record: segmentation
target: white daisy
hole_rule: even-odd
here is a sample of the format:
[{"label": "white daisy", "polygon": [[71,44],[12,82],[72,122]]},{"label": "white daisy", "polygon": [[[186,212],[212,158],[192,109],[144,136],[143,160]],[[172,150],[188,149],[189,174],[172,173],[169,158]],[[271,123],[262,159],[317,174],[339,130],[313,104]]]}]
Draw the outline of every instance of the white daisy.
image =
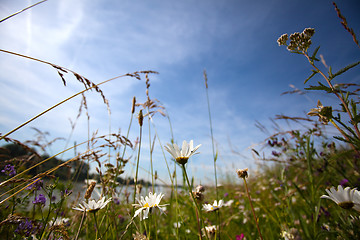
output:
[{"label": "white daisy", "polygon": [[184,140],[182,146],[181,151],[177,144],[173,143],[173,144],[168,143],[167,146],[164,146],[165,148],[172,156],[177,162],[183,165],[187,163],[188,159],[193,155],[198,153],[196,153],[197,149],[201,146],[201,144],[197,146],[194,149],[193,144],[193,140],[190,141],[189,144]]},{"label": "white daisy", "polygon": [[83,200],[83,204],[79,204],[79,207],[75,207],[72,209],[80,211],[95,212],[105,207],[112,199],[111,197],[107,200],[105,202],[105,197],[103,197],[98,200],[99,201],[91,200],[87,203],[84,201]]},{"label": "white daisy", "polygon": [[134,207],[138,207],[140,208],[136,210],[134,215],[134,219],[137,215],[139,215],[141,220],[148,218],[148,215],[152,208],[157,208],[159,209],[161,213],[165,213],[163,209],[163,207],[166,205],[159,205],[160,202],[164,195],[165,194],[160,193],[158,196],[156,193],[154,194],[151,192],[149,192],[149,196],[147,196],[146,195],[145,200],[143,196],[141,196],[139,201],[137,198],[138,204],[133,204]]},{"label": "white daisy", "polygon": [[208,212],[216,211],[217,210],[223,206],[223,200],[221,199],[218,203],[216,199],[214,202],[214,204],[203,204],[203,209]]},{"label": "white daisy", "polygon": [[353,200],[354,204],[353,209],[354,209],[359,212],[360,212],[360,191],[356,190],[355,191]]},{"label": "white daisy", "polygon": [[336,191],[335,187],[331,187],[330,190],[326,189],[326,193],[327,192],[329,196],[325,195],[322,195],[321,198],[324,198],[329,199],[335,202],[336,204],[345,209],[349,209],[353,208],[357,211],[360,211],[360,193],[356,188],[352,189],[351,190],[349,186],[344,189],[341,185],[339,185],[337,190]]}]

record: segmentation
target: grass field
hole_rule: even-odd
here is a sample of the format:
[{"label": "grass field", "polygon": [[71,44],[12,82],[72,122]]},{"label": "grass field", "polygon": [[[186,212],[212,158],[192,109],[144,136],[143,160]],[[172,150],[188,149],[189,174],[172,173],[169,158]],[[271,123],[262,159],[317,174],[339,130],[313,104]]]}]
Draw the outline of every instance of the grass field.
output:
[{"label": "grass field", "polygon": [[[200,180],[188,175],[190,159],[201,151],[202,145],[195,139],[176,139],[176,136],[161,140],[160,147],[164,154],[163,164],[168,171],[168,180],[160,180],[152,164],[152,151],[140,154],[145,141],[152,148],[156,145],[151,139],[158,138],[152,117],[157,113],[167,117],[166,109],[155,99],[150,98],[149,91],[151,74],[158,74],[153,71],[142,71],[125,74],[119,77],[129,77],[143,80],[146,85],[146,102],[140,103],[133,99],[128,129],[139,128],[138,140],[132,142],[126,134],[112,133],[101,136],[95,133],[89,133],[89,139],[54,155],[40,156],[34,149],[36,140],[30,144],[11,138],[13,132],[19,132],[31,122],[41,116],[46,118],[46,112],[56,111],[58,106],[77,96],[83,96],[82,106],[87,109],[87,102],[84,93],[92,89],[98,93],[106,105],[108,101],[100,87],[115,78],[96,84],[76,72],[58,65],[9,51],[7,53],[48,65],[59,73],[60,80],[66,84],[67,76],[72,75],[84,85],[84,89],[41,113],[7,133],[3,133],[0,138],[5,144],[1,147],[0,222],[0,239],[235,239],[360,239],[360,193],[357,189],[360,185],[360,133],[358,127],[360,121],[358,84],[335,82],[337,77],[357,66],[360,62],[352,63],[334,74],[328,66],[328,72],[322,72],[318,66],[324,64],[317,55],[318,47],[310,53],[311,38],[315,33],[315,29],[306,28],[303,32],[283,35],[278,39],[279,47],[284,46],[292,53],[301,54],[308,63],[313,73],[304,82],[311,82],[314,75],[320,76],[323,81],[314,83],[307,89],[333,95],[340,105],[324,107],[320,101],[307,115],[294,117],[278,116],[278,120],[293,122],[297,127],[291,130],[275,132],[265,139],[261,149],[251,149],[258,163],[258,169],[236,169],[227,176],[217,176],[218,167],[213,135],[213,158],[209,165],[214,167],[214,185],[193,185]],[[139,172],[141,159],[146,153],[151,160],[150,181],[145,183]],[[66,161],[59,158],[64,152],[73,152],[77,146],[87,146],[85,151],[77,153]],[[133,179],[122,179],[125,167],[132,163],[136,172]],[[143,124],[148,124],[154,131],[149,141],[142,139]],[[344,21],[345,34],[352,34],[355,48],[359,46],[355,34]],[[324,131],[331,126],[338,132],[332,137]],[[97,165],[96,174],[89,174],[90,166]],[[208,102],[210,129],[212,130],[209,100]],[[204,72],[205,86],[208,90],[206,71]],[[176,167],[170,170],[170,161]],[[339,13],[341,20],[346,19]]]}]

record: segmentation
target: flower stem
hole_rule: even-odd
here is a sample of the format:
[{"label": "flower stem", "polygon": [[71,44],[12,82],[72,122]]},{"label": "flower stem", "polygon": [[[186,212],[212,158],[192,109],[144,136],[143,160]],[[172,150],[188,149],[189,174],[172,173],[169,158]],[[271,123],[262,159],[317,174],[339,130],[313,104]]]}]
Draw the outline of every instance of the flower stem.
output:
[{"label": "flower stem", "polygon": [[[134,186],[133,200],[133,204],[135,204],[136,197],[136,193],[137,189],[136,190],[137,185],[138,175],[139,164],[140,154],[141,147],[142,135],[142,125],[140,125],[140,129],[139,144],[138,154],[137,159],[136,170]],[[134,208],[132,208],[132,217],[134,214]],[[131,228],[131,232],[130,236],[132,236],[133,228]]]},{"label": "flower stem", "polygon": [[75,240],[77,240],[79,236],[81,229],[82,228],[86,213],[86,211],[84,211],[82,217],[79,227],[77,234],[75,238]]},{"label": "flower stem", "polygon": [[251,199],[248,189],[247,183],[245,177],[243,178],[245,185],[245,187],[247,192],[247,196],[248,196],[252,211],[253,215],[257,228],[257,229],[259,233],[260,238],[263,240],[263,238],[259,227],[258,222],[254,209]]},{"label": "flower stem", "polygon": [[96,211],[93,212],[95,221],[95,229],[96,227],[95,231],[96,229],[95,239],[97,239],[98,231],[99,231],[96,215]]},{"label": "flower stem", "polygon": [[315,70],[319,72],[323,77],[324,78],[331,89],[332,91],[341,102],[343,107],[344,107],[346,113],[348,114],[354,128],[357,134],[357,137],[360,138],[360,132],[358,128],[357,123],[355,123],[354,118],[351,113],[350,109],[349,109],[347,104],[343,98],[343,97],[339,95],[339,94],[335,89],[331,82],[331,81],[320,69],[316,67],[314,63],[310,58],[306,52],[304,52],[303,55],[307,58],[309,62]]},{"label": "flower stem", "polygon": [[188,186],[189,190],[189,192],[194,202],[196,207],[195,208],[196,215],[198,226],[199,235],[201,240],[202,240],[201,227],[201,219],[199,217],[199,211],[200,213],[199,207],[192,193],[191,185],[190,184],[185,167],[185,165],[183,164],[181,164]]}]

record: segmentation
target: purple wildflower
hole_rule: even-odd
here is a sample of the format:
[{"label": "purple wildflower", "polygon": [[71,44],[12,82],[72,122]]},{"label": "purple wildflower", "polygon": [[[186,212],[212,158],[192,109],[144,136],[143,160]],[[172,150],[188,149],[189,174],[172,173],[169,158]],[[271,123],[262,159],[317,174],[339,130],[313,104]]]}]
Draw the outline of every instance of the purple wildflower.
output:
[{"label": "purple wildflower", "polygon": [[226,193],[224,193],[224,198],[225,198],[229,195],[226,191]]},{"label": "purple wildflower", "polygon": [[344,187],[346,185],[348,185],[346,184],[350,181],[345,178],[341,180],[339,184]]},{"label": "purple wildflower", "polygon": [[236,240],[243,240],[245,236],[244,235],[242,232],[240,235],[236,235]]},{"label": "purple wildflower", "polygon": [[120,202],[119,198],[115,198],[117,197],[113,198],[113,202],[117,205],[121,204],[120,203]]},{"label": "purple wildflower", "polygon": [[37,198],[35,195],[35,199],[32,203],[34,204],[38,204],[45,205],[46,201],[46,199],[44,195],[43,194],[39,194],[39,195]]},{"label": "purple wildflower", "polygon": [[1,172],[4,173],[10,177],[14,176],[15,174],[16,176],[16,171],[14,166],[10,164],[7,164]]},{"label": "purple wildflower", "polygon": [[28,237],[29,236],[33,233],[34,228],[32,223],[30,219],[30,222],[27,218],[23,221],[21,221],[15,231],[16,233],[20,234],[24,234]]},{"label": "purple wildflower", "polygon": [[64,197],[65,198],[72,194],[72,190],[65,189],[65,192],[61,191],[61,197],[63,198]]},{"label": "purple wildflower", "polygon": [[29,190],[40,190],[40,189],[43,185],[43,180],[39,180],[35,182],[26,188]]}]

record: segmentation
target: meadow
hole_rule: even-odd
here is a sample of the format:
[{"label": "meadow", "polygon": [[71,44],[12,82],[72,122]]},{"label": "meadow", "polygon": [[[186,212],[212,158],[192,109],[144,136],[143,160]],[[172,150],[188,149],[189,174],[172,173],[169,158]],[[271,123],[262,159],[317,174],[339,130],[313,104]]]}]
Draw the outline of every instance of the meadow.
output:
[{"label": "meadow", "polygon": [[[190,139],[183,140],[170,135],[168,139],[159,139],[153,117],[159,114],[168,118],[166,108],[157,100],[149,96],[151,77],[156,71],[140,71],[126,74],[97,84],[71,69],[14,52],[3,50],[0,51],[48,66],[59,73],[59,80],[66,84],[70,74],[83,84],[84,89],[37,115],[10,131],[0,135],[0,139],[5,144],[1,147],[0,206],[0,239],[182,239],[337,239],[360,239],[360,193],[357,189],[360,185],[360,143],[359,85],[340,78],[343,74],[356,68],[360,62],[351,63],[335,73],[318,54],[318,43],[310,41],[317,29],[306,28],[301,32],[281,35],[277,41],[280,49],[287,48],[289,54],[300,55],[309,65],[309,77],[304,80],[305,90],[331,95],[339,102],[335,106],[325,106],[320,102],[304,116],[291,116],[277,115],[276,121],[292,122],[295,129],[283,131],[279,128],[265,139],[261,149],[252,149],[254,156],[260,164],[259,169],[238,169],[228,176],[217,176],[218,164],[213,135],[213,159],[209,164],[214,167],[214,185],[195,185],[196,177],[188,174],[190,159],[201,151],[201,143]],[[126,77],[142,80],[146,86],[146,102],[138,103],[135,96],[129,108],[129,125],[124,127],[125,135],[114,133],[103,135],[88,132],[89,139],[51,155],[40,155],[34,147],[47,148],[40,141],[24,142],[12,138],[12,133],[20,132],[38,117],[46,118],[48,111],[57,111],[57,107],[78,96],[82,98],[82,109],[86,112],[87,106],[86,92],[93,91],[99,94],[106,106],[109,101],[101,89],[102,85],[119,78]],[[152,164],[152,156],[155,145],[160,147],[163,154],[163,164],[167,168],[169,180],[160,179]],[[338,8],[334,5],[345,32],[354,39],[354,51],[359,51],[360,46],[355,34]],[[142,158],[146,153],[151,162],[150,181],[144,181],[140,173]],[[134,178],[123,178],[126,165],[133,164],[135,171]],[[143,140],[143,127],[146,123],[152,130],[151,140]],[[138,140],[132,141],[128,135],[131,128],[139,129]],[[74,156],[66,160],[60,159],[64,152],[75,152]],[[209,127],[212,131],[210,104],[208,99]],[[204,88],[209,89],[207,75],[204,70]],[[331,135],[325,130],[331,127],[337,130],[336,135]],[[150,146],[151,152],[143,152],[145,141]],[[86,146],[86,150],[81,152],[73,151],[80,146]],[[96,165],[96,174],[90,174],[90,166]],[[11,16],[0,21],[12,21]],[[170,161],[176,164],[170,169]],[[45,134],[38,128],[39,135]]]}]

